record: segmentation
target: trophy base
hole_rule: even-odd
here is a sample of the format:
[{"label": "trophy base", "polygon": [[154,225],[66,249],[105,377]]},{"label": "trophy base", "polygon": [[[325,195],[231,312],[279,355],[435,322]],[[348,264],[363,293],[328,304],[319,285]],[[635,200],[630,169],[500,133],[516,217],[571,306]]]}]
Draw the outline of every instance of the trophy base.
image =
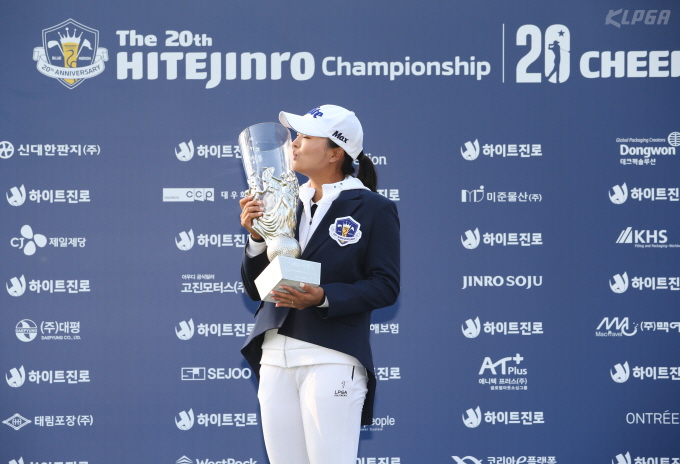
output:
[{"label": "trophy base", "polygon": [[285,285],[304,291],[298,285],[302,282],[312,287],[318,287],[320,283],[320,278],[321,264],[315,262],[282,256],[277,256],[254,281],[259,294],[263,301],[277,302],[271,298],[271,290],[284,291],[280,286]]}]

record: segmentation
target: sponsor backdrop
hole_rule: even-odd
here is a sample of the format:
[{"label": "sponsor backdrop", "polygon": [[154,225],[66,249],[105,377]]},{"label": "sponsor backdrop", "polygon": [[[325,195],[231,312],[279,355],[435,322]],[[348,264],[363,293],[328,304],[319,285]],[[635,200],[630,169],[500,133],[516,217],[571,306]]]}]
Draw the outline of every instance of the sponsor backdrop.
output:
[{"label": "sponsor backdrop", "polygon": [[18,2],[2,4],[0,88],[0,262],[0,342],[1,346],[0,463],[74,462],[266,463],[254,376],[238,351],[252,327],[255,304],[244,295],[239,269],[246,237],[239,223],[239,201],[246,187],[237,136],[247,125],[276,120],[280,110],[303,114],[326,102],[354,109],[366,129],[365,147],[380,172],[379,192],[397,204],[402,222],[402,292],[397,305],[374,312],[371,330],[378,384],[375,423],[363,429],[357,464],[456,463],[679,463],[680,418],[680,220],[680,121],[677,114],[680,43],[678,3],[664,0],[642,2],[395,2],[155,1],[143,2]]}]

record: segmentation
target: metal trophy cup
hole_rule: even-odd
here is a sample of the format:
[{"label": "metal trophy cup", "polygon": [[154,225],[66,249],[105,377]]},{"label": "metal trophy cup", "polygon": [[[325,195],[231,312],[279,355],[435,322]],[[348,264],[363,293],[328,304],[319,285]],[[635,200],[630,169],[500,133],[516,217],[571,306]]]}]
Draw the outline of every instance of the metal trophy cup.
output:
[{"label": "metal trophy cup", "polygon": [[303,291],[299,286],[300,281],[313,287],[318,287],[320,282],[320,263],[297,259],[301,253],[300,245],[295,238],[296,216],[296,208],[299,188],[297,178],[292,168],[292,152],[290,131],[279,123],[262,123],[247,127],[238,138],[249,189],[247,193],[264,202],[264,211],[261,217],[253,220],[253,229],[265,239],[270,264],[255,280],[258,291],[264,301],[276,302],[271,297],[271,290],[284,291],[279,285],[287,285]]}]

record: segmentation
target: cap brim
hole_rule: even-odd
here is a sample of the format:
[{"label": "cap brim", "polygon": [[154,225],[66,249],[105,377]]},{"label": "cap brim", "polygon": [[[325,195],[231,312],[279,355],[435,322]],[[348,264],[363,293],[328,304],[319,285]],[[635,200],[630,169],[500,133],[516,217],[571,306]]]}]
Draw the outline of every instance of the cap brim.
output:
[{"label": "cap brim", "polygon": [[301,116],[281,111],[279,115],[279,121],[285,126],[305,135],[320,137],[328,137],[324,133],[315,126],[310,118],[305,118]]}]

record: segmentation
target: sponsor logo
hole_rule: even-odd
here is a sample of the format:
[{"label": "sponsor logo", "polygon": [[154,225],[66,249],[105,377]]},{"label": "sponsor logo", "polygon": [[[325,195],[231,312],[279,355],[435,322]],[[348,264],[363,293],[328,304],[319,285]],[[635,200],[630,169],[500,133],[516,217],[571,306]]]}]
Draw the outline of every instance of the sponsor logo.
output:
[{"label": "sponsor logo", "polygon": [[186,456],[182,456],[181,458],[176,461],[176,464],[193,464],[193,462],[191,459]]},{"label": "sponsor logo", "polygon": [[[239,460],[232,458],[214,459],[202,459],[198,458],[195,460],[195,464],[256,464],[258,462],[252,458]],[[192,460],[186,456],[182,456],[181,458],[176,461],[176,464],[194,464]]]},{"label": "sponsor logo", "polygon": [[47,243],[47,238],[41,234],[34,234],[34,233],[30,225],[24,225],[21,229],[21,238],[12,238],[10,241],[11,246],[19,249],[23,249],[24,254],[28,256],[34,255],[38,247],[45,247]]},{"label": "sponsor logo", "polygon": [[615,457],[615,461],[613,460],[612,459],[612,464],[631,464],[631,459],[630,454],[628,451],[625,455],[621,454],[619,454]]},{"label": "sponsor logo", "polygon": [[21,387],[25,381],[25,372],[23,364],[19,369],[12,368],[9,373],[9,377],[6,373],[6,380],[9,386],[15,388]]},{"label": "sponsor logo", "polygon": [[668,138],[668,142],[671,146],[675,147],[680,146],[680,132],[673,132],[669,134]]},{"label": "sponsor logo", "polygon": [[630,371],[627,361],[622,365],[619,363],[614,366],[614,371],[610,370],[611,379],[618,383],[623,383],[627,381],[629,377]]},{"label": "sponsor logo", "polygon": [[469,230],[465,232],[465,236],[461,236],[461,242],[465,248],[470,249],[476,249],[480,242],[480,234],[478,228],[473,231]]},{"label": "sponsor logo", "polygon": [[108,60],[108,50],[99,46],[99,32],[72,19],[69,19],[59,24],[42,31],[43,46],[34,48],[32,60],[37,61],[37,70],[46,76],[56,79],[69,89],[75,88],[87,79],[101,74],[105,67],[104,63]]},{"label": "sponsor logo", "polygon": [[630,412],[626,414],[626,422],[629,424],[643,424],[676,425],[680,425],[680,413],[676,412],[671,413],[668,409],[661,413],[653,412],[641,413],[636,413]]},{"label": "sponsor logo", "polygon": [[179,324],[179,329],[175,327],[175,332],[178,338],[182,340],[188,340],[192,338],[194,334],[194,326],[193,319],[191,319],[187,322],[182,320]]},{"label": "sponsor logo", "polygon": [[8,463],[11,464],[24,464],[23,458],[21,457],[17,460],[12,460]]},{"label": "sponsor logo", "polygon": [[481,327],[480,326],[480,321],[477,316],[474,321],[472,319],[468,319],[465,324],[460,326],[465,337],[470,338],[475,338],[479,335]]},{"label": "sponsor logo", "polygon": [[26,199],[26,192],[25,187],[23,184],[18,188],[13,186],[7,194],[6,192],[6,198],[10,205],[15,206],[19,206],[23,205]]},{"label": "sponsor logo", "polygon": [[179,241],[176,237],[175,240],[176,246],[183,251],[188,251],[193,247],[194,243],[194,236],[193,231],[191,228],[188,233],[184,231],[180,232],[179,237]]},{"label": "sponsor logo", "polygon": [[336,130],[332,135],[332,136],[345,143],[348,143],[348,139],[339,132]]},{"label": "sponsor logo", "polygon": [[605,25],[611,25],[619,28],[623,25],[634,25],[638,23],[648,25],[667,25],[672,11],[668,10],[635,10],[631,15],[629,10],[625,9],[612,10],[610,9],[605,19]]},{"label": "sponsor logo", "polygon": [[215,199],[214,188],[163,188],[163,202],[183,202],[206,201],[210,201],[214,202]]},{"label": "sponsor logo", "polygon": [[24,275],[19,278],[15,277],[11,278],[9,283],[6,283],[6,288],[8,292],[11,296],[17,297],[21,296],[25,293],[26,287],[26,281]]},{"label": "sponsor logo", "polygon": [[622,274],[616,274],[613,278],[609,280],[609,284],[612,291],[616,293],[623,293],[628,289],[629,281],[626,271]]},{"label": "sponsor logo", "polygon": [[506,366],[506,363],[510,361],[514,361],[515,365],[519,365],[524,359],[518,352],[514,357],[506,357],[494,363],[489,356],[485,358],[479,372],[479,375],[483,375],[486,370],[490,370],[493,375],[497,375],[496,369],[499,365],[501,367],[500,372],[501,375],[527,375],[527,369],[519,369],[515,366]]},{"label": "sponsor logo", "polygon": [[31,423],[31,420],[25,418],[16,412],[14,415],[7,419],[2,422],[15,430],[19,430],[26,425]]},{"label": "sponsor logo", "polygon": [[609,197],[612,203],[617,204],[623,204],[627,200],[628,194],[628,190],[625,182],[621,186],[615,185],[609,193]]},{"label": "sponsor logo", "polygon": [[[523,247],[530,246],[543,245],[542,233],[491,233],[487,232],[481,235],[481,243],[492,246],[496,245],[507,246],[519,245]],[[461,242],[466,249],[475,249],[480,243],[480,233],[477,227],[474,231],[470,230],[466,231],[464,236],[461,236]]]},{"label": "sponsor logo", "polygon": [[181,370],[181,380],[185,381],[202,380],[218,380],[241,379],[249,379],[252,375],[251,369],[247,368],[216,368],[194,367],[183,367]]},{"label": "sponsor logo", "polygon": [[[313,109],[308,112],[308,114],[312,115],[314,118],[321,117],[323,116],[323,112],[320,111],[320,107],[316,107],[318,108]],[[336,132],[337,134],[337,131]]]},{"label": "sponsor logo", "polygon": [[[497,322],[487,321],[483,323],[484,332],[492,335],[496,334],[509,335],[520,335],[525,336],[530,335],[543,334],[542,322]],[[469,319],[461,327],[464,335],[468,338],[476,338],[481,332],[481,326],[478,316],[475,320]]]},{"label": "sponsor logo", "polygon": [[456,464],[482,464],[484,463],[480,460],[472,456],[466,456],[462,458],[461,458],[457,456],[452,456],[452,457]]},{"label": "sponsor logo", "polygon": [[496,203],[517,203],[540,202],[542,201],[542,194],[517,191],[511,192],[499,192],[489,191],[485,192],[485,187],[481,185],[478,189],[470,190],[461,190],[461,202],[466,203],[479,203],[485,200]]},{"label": "sponsor logo", "polygon": [[478,139],[473,142],[467,141],[464,146],[460,148],[460,152],[464,159],[470,161],[475,160],[479,156],[480,150]]},{"label": "sponsor logo", "polygon": [[187,412],[182,410],[179,414],[179,420],[176,416],[175,420],[176,426],[181,430],[188,430],[192,428],[194,424],[194,417],[193,410],[191,409]]},{"label": "sponsor logo", "polygon": [[479,406],[475,409],[471,408],[467,410],[465,414],[463,414],[462,418],[465,425],[469,428],[475,428],[479,426],[481,422],[482,416],[481,411]]},{"label": "sponsor logo", "polygon": [[0,159],[7,159],[9,158],[13,155],[14,151],[14,147],[12,143],[8,141],[0,141]]},{"label": "sponsor logo", "polygon": [[528,289],[541,286],[543,281],[543,276],[470,276],[463,276],[463,285],[462,289],[473,287],[497,287],[506,286],[511,287],[515,286],[520,287],[524,287]]},{"label": "sponsor logo", "polygon": [[17,325],[15,331],[17,337],[20,341],[25,342],[29,342],[35,339],[37,335],[38,331],[37,326],[32,320],[26,319],[22,319]]},{"label": "sponsor logo", "polygon": [[621,318],[617,317],[612,318],[604,317],[596,329],[596,336],[634,336],[637,332],[638,324],[634,324],[633,331],[630,330],[629,321],[628,317]]},{"label": "sponsor logo", "polygon": [[176,157],[181,161],[188,161],[192,159],[194,155],[194,148],[193,141],[191,140],[187,143],[182,141],[179,146],[179,151],[176,147],[175,151]]},{"label": "sponsor logo", "polygon": [[617,244],[665,244],[668,240],[667,235],[667,230],[633,230],[632,227],[626,227],[619,235],[616,241]]}]

